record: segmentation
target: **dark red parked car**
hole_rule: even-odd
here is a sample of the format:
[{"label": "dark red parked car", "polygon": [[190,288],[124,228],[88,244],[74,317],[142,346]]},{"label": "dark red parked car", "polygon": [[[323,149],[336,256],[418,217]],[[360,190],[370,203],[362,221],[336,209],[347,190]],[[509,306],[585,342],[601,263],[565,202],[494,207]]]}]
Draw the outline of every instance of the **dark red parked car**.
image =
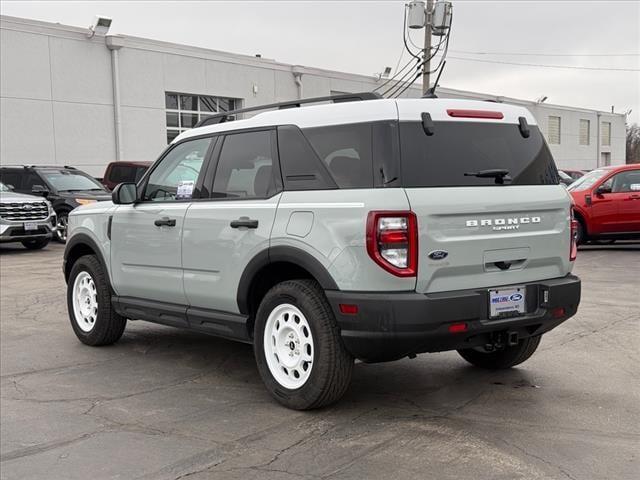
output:
[{"label": "dark red parked car", "polygon": [[108,164],[103,177],[101,181],[104,186],[111,190],[120,183],[130,182],[137,183],[152,163],[147,161],[116,161]]},{"label": "dark red parked car", "polygon": [[586,174],[571,185],[568,189],[573,198],[575,216],[579,223],[578,228],[578,243],[583,243],[589,240],[606,239],[610,240],[623,239],[640,239],[640,164],[627,165],[598,168]]}]

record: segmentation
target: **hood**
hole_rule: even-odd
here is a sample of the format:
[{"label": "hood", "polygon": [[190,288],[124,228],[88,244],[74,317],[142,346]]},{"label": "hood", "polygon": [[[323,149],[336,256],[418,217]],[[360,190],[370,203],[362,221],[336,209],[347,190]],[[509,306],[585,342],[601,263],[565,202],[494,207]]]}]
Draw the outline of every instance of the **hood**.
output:
[{"label": "hood", "polygon": [[88,191],[78,191],[74,192],[60,192],[59,196],[67,198],[74,198],[95,200],[100,202],[103,201],[107,201],[112,199],[112,195],[108,192],[102,191],[94,191],[96,192]]},{"label": "hood", "polygon": [[36,202],[42,202],[47,200],[43,197],[34,195],[23,194],[14,192],[0,192],[0,202],[13,203]]},{"label": "hood", "polygon": [[109,198],[109,201],[100,201],[86,205],[82,205],[78,207],[71,211],[70,216],[92,214],[106,213],[115,209],[117,206],[112,203]]}]

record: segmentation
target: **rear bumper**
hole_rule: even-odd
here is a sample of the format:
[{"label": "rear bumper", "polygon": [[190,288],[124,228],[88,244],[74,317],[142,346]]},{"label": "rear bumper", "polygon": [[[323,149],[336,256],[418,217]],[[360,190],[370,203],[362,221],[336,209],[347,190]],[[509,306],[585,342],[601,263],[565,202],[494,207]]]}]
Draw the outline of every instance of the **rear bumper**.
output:
[{"label": "rear bumper", "polygon": [[[460,349],[486,345],[494,340],[496,334],[509,333],[521,338],[539,335],[554,328],[575,314],[580,301],[581,287],[580,279],[572,274],[566,277],[524,284],[526,288],[526,314],[509,318],[489,319],[488,294],[489,287],[480,289],[424,294],[413,292],[367,293],[336,291],[325,291],[337,320],[345,346],[352,355],[364,361],[371,362],[394,360],[412,354]],[[358,314],[342,314],[339,304],[358,305]],[[455,323],[466,323],[466,331],[455,333],[449,332],[449,326]]]}]

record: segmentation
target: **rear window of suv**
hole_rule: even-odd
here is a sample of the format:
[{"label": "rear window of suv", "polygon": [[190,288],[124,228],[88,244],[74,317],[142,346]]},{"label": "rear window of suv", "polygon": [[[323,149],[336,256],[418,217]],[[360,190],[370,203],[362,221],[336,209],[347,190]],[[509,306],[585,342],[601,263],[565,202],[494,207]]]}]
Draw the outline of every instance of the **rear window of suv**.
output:
[{"label": "rear window of suv", "polygon": [[400,122],[400,139],[402,182],[404,187],[444,187],[467,186],[488,186],[497,184],[494,178],[480,178],[463,174],[492,169],[508,169],[511,181],[506,180],[504,185],[550,185],[559,183],[557,171],[551,154],[538,128],[530,125],[530,136],[524,139],[517,124],[507,124],[468,122],[435,122],[433,135],[427,136],[420,122]]}]

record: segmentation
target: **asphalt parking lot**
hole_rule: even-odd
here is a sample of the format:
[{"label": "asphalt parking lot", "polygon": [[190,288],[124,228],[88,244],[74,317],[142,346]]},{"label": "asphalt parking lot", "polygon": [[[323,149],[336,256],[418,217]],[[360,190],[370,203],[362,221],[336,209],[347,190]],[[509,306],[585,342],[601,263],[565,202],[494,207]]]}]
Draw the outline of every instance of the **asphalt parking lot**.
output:
[{"label": "asphalt parking lot", "polygon": [[29,252],[18,246],[0,246],[0,331],[1,417],[0,470],[2,479],[296,479],[395,479],[488,479],[640,479],[640,375],[637,368],[640,358],[640,244],[587,247],[580,252],[574,272],[583,278],[583,299],[578,315],[544,337],[539,352],[519,368],[493,374],[469,366],[455,353],[429,354],[388,364],[356,365],[352,386],[340,404],[319,411],[294,413],[275,404],[261,385],[250,346],[140,322],[130,322],[122,340],[113,347],[91,348],[78,343],[68,323],[61,266],[62,246],[51,244],[45,251]]}]

